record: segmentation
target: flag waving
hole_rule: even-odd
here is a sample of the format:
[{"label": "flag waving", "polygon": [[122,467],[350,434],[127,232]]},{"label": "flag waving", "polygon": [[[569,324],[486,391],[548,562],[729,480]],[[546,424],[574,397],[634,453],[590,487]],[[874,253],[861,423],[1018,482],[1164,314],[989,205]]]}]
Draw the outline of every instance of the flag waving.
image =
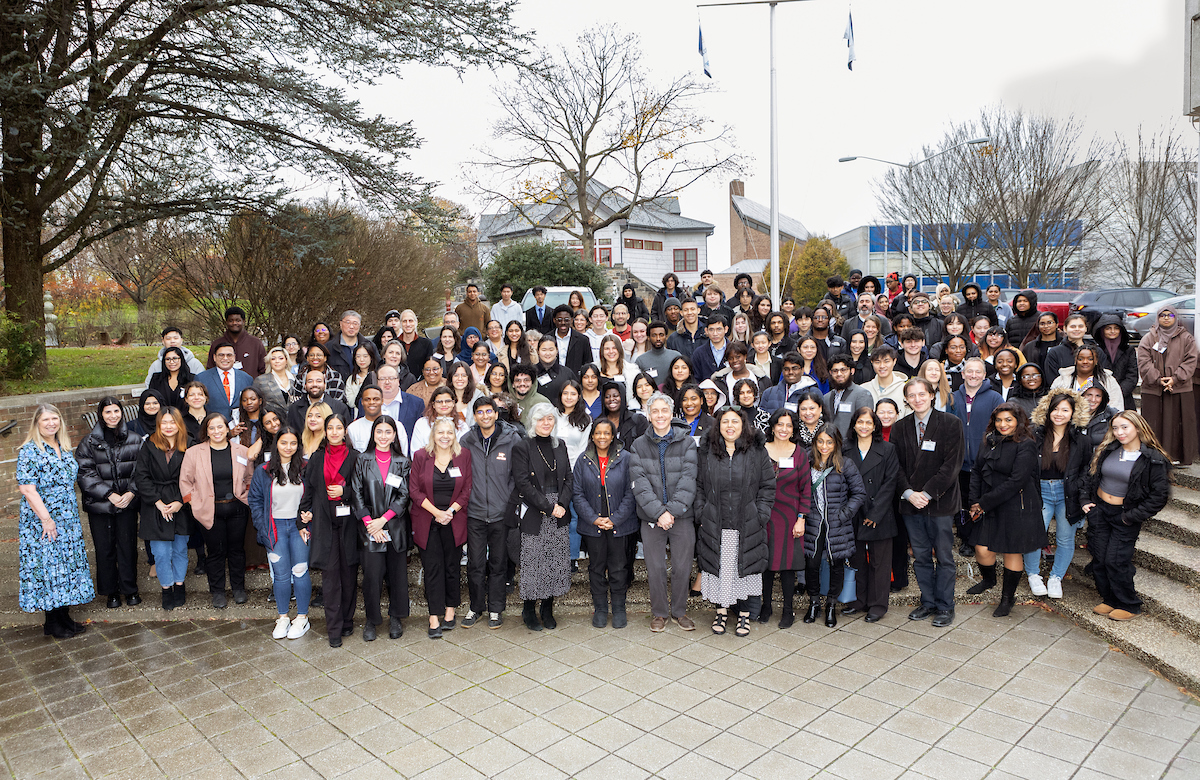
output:
[{"label": "flag waving", "polygon": [[703,71],[706,76],[711,79],[710,65],[706,48],[703,39],[702,28],[699,27],[699,23],[698,21],[699,35],[699,45],[698,43],[699,52],[702,58]]},{"label": "flag waving", "polygon": [[853,67],[853,63],[856,59],[853,27],[852,18],[852,13],[848,12],[848,23],[843,37],[847,41],[848,49],[848,56],[847,65],[848,69],[852,71]]}]

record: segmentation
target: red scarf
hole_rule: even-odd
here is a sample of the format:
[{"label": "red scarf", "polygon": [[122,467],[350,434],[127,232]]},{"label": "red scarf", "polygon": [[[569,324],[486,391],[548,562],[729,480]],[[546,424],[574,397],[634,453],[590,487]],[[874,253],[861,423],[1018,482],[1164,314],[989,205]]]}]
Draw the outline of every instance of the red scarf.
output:
[{"label": "red scarf", "polygon": [[344,443],[339,445],[326,444],[325,448],[324,465],[323,473],[326,486],[341,485],[346,484],[339,472],[348,457],[349,447]]}]

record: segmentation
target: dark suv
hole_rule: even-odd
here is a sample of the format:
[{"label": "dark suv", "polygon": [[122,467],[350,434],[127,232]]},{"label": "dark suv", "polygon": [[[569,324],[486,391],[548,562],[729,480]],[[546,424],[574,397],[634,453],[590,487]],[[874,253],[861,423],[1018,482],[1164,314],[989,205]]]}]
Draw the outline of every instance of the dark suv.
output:
[{"label": "dark suv", "polygon": [[1082,312],[1088,321],[1089,330],[1094,327],[1100,316],[1107,314],[1115,314],[1123,319],[1128,311],[1142,308],[1157,302],[1176,296],[1175,292],[1160,288],[1130,288],[1097,289],[1081,293],[1071,301],[1070,313]]}]

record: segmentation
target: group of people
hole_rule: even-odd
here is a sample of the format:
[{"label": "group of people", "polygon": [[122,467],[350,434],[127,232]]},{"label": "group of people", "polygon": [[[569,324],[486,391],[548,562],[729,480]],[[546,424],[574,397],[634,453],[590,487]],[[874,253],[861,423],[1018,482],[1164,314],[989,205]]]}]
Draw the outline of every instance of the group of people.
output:
[{"label": "group of people", "polygon": [[[46,613],[45,633],[62,639],[85,629],[66,610],[101,593],[112,608],[137,603],[137,538],[144,540],[168,611],[185,603],[189,547],[196,548],[213,607],[227,606],[226,573],[235,603],[244,603],[246,567],[269,565],[279,617],[272,636],[296,639],[309,629],[308,611],[322,598],[330,645],[352,635],[359,587],[365,600],[364,641],[376,639],[387,589],[389,637],[400,637],[409,614],[407,559],[414,546],[421,559],[430,639],[459,626],[502,626],[508,593],[519,586],[523,622],[530,630],[555,629],[554,606],[585,556],[595,626],[627,626],[626,597],[639,547],[646,561],[653,631],[696,628],[687,611],[689,596],[700,595],[717,608],[711,631],[747,636],[754,620],[793,624],[797,589],[809,595],[802,619],[836,627],[838,597],[850,593],[840,612],[878,622],[888,610],[889,593],[908,586],[909,550],[922,601],[908,616],[944,627],[954,622],[955,553],[975,555],[982,579],[968,591],[977,595],[997,586],[997,555],[1003,572],[997,616],[1009,614],[1022,577],[1034,594],[1060,598],[1078,527],[1086,518],[1100,613],[1124,621],[1141,613],[1131,562],[1140,524],[1166,505],[1174,439],[1157,434],[1155,421],[1187,419],[1196,346],[1165,314],[1133,354],[1122,325],[1101,319],[1092,339],[1076,317],[1051,330],[1032,290],[1017,295],[1011,311],[973,284],[952,312],[915,289],[915,279],[829,279],[829,293],[814,307],[772,306],[742,278],[728,300],[706,272],[693,296],[669,273],[650,307],[627,285],[616,304],[583,310],[583,295],[550,309],[544,288],[534,288],[535,305],[522,312],[509,284],[489,310],[472,284],[433,340],[420,333],[413,311],[389,311],[372,339],[362,334],[362,316],[347,310],[334,328],[318,321],[306,341],[286,334],[270,349],[245,330],[245,313],[232,307],[204,365],[183,345],[179,329],[168,328],[131,422],[114,397],[98,403],[96,426],[73,452],[57,409],[39,406],[17,459],[21,493],[21,607]],[[98,561],[93,587],[74,495],[79,483]],[[1041,574],[1051,520],[1058,541],[1047,582]],[[1146,417],[1131,409],[1138,374]],[[460,614],[464,548],[468,582],[466,611]],[[309,570],[322,571],[319,596]]]}]

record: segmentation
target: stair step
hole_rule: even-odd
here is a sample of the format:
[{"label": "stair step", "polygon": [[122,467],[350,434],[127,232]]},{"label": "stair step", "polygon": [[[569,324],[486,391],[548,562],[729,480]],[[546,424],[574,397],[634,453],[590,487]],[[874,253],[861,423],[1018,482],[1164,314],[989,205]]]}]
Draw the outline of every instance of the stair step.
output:
[{"label": "stair step", "polygon": [[[1185,545],[1200,546],[1200,504],[1198,504],[1194,512],[1184,506],[1174,505],[1166,507],[1154,517],[1144,522],[1143,533],[1153,534]],[[1200,502],[1200,492],[1196,499]]]},{"label": "stair step", "polygon": [[1175,468],[1172,472],[1172,479],[1178,485],[1193,491],[1200,490],[1200,465],[1194,464],[1192,466],[1184,468]]},{"label": "stair step", "polygon": [[1134,557],[1135,563],[1141,567],[1182,583],[1195,587],[1200,587],[1200,549],[1150,533],[1139,536]]},{"label": "stair step", "polygon": [[1169,505],[1191,514],[1200,515],[1200,489],[1185,484],[1173,484],[1171,488]]},{"label": "stair step", "polygon": [[[1200,592],[1171,578],[1141,567],[1137,567],[1135,577],[1136,590],[1143,599],[1147,611],[1153,616],[1194,639],[1200,640]],[[1084,573],[1084,568],[1092,559],[1087,550],[1079,550],[1071,564],[1071,576],[1079,582],[1094,588],[1094,580]]]},{"label": "stair step", "polygon": [[1092,609],[1098,602],[1098,595],[1089,585],[1077,578],[1068,578],[1064,583],[1064,599],[1045,601],[1049,608],[1074,620],[1077,624],[1154,669],[1173,682],[1194,692],[1200,691],[1200,644],[1192,636],[1182,633],[1160,615],[1144,613],[1132,621],[1119,622],[1093,613]]}]

